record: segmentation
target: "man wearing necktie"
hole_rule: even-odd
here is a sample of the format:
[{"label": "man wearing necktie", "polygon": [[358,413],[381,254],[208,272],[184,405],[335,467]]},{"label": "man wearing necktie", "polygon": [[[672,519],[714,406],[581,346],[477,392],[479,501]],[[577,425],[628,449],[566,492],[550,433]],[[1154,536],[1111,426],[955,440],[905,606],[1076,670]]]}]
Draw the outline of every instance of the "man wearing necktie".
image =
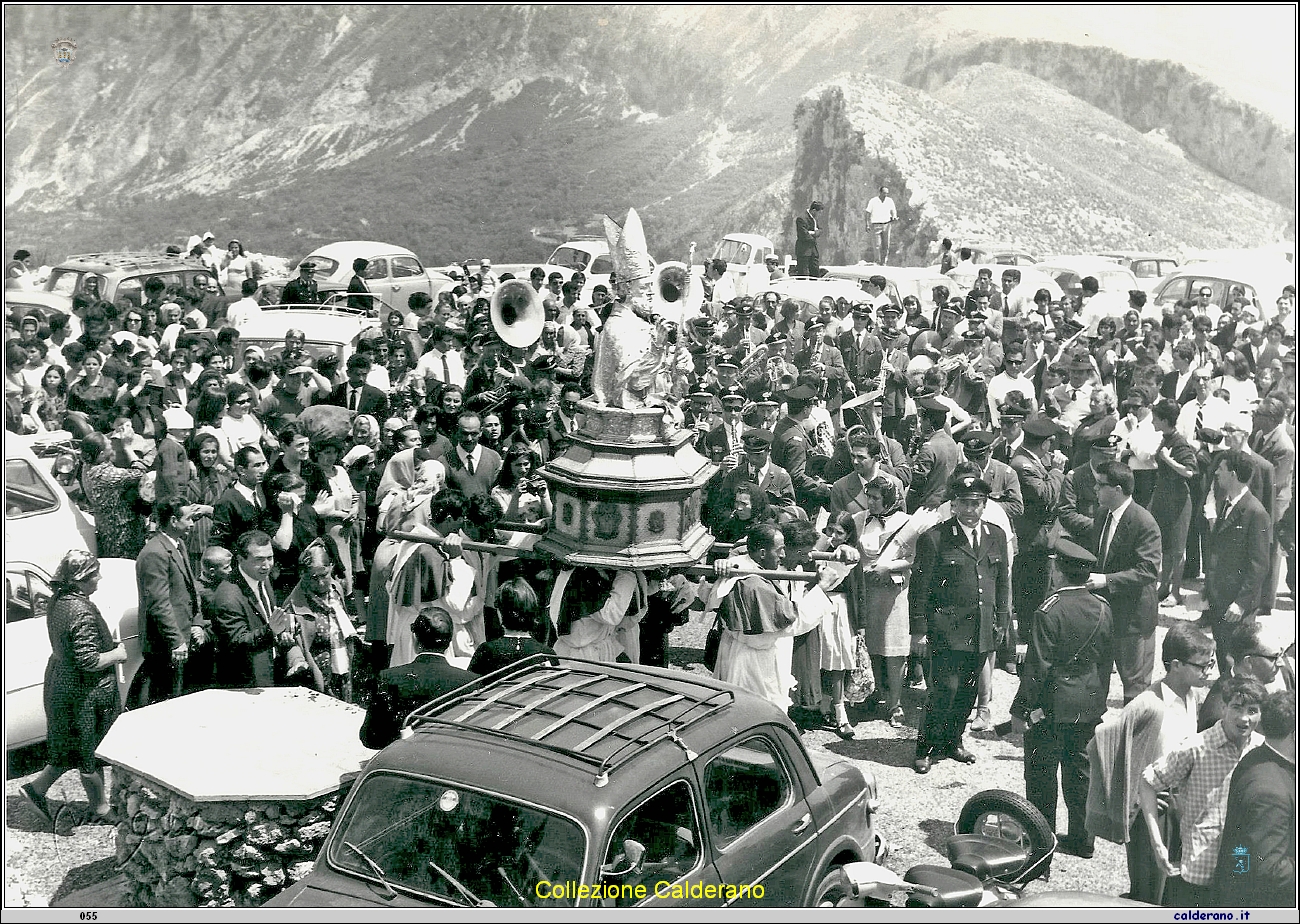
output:
[{"label": "man wearing necktie", "polygon": [[236,565],[230,577],[219,585],[214,596],[213,629],[217,646],[216,681],[218,686],[231,689],[274,686],[275,681],[275,654],[277,641],[283,645],[286,639],[277,640],[270,626],[270,620],[275,604],[269,588],[269,578],[274,559],[270,536],[258,529],[237,537],[234,546]]},{"label": "man wearing necktie", "polygon": [[1105,510],[1093,540],[1097,559],[1097,571],[1090,575],[1084,587],[1103,597],[1110,603],[1113,619],[1114,661],[1123,685],[1125,705],[1151,684],[1155,654],[1155,633],[1158,611],[1157,587],[1162,567],[1161,538],[1159,526],[1147,510],[1133,501],[1133,472],[1126,463],[1111,460],[1095,468],[1095,484],[1100,513]]},{"label": "man wearing necktie", "polygon": [[135,564],[143,657],[142,674],[146,682],[141,705],[168,699],[184,691],[201,688],[211,681],[210,670],[208,625],[202,614],[196,583],[190,568],[186,543],[194,525],[195,507],[177,499],[154,506],[160,529],[144,546]]},{"label": "man wearing necktie", "polygon": [[821,276],[818,238],[820,234],[818,219],[824,205],[819,201],[814,199],[804,214],[796,217],[796,244],[795,253],[797,264],[796,275],[817,278]]},{"label": "man wearing necktie", "polygon": [[383,391],[366,383],[373,364],[365,353],[354,353],[347,361],[347,380],[333,389],[327,403],[345,408],[357,414],[368,414],[381,421],[388,417],[388,400]]}]

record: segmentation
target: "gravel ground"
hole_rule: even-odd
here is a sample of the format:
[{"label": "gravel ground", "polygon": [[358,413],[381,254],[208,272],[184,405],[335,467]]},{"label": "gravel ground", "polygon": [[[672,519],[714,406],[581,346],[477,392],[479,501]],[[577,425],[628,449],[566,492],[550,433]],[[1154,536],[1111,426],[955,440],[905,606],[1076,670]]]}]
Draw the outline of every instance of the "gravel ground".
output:
[{"label": "gravel ground", "polygon": [[[894,851],[886,864],[899,873],[916,864],[948,865],[943,848],[963,805],[972,795],[989,788],[1024,794],[1022,739],[1016,735],[1000,741],[993,733],[968,733],[966,742],[979,759],[973,766],[943,760],[924,778],[911,769],[917,723],[923,707],[923,693],[910,690],[904,700],[908,726],[896,730],[881,720],[868,720],[860,710],[849,710],[859,737],[847,742],[828,730],[806,731],[802,737],[815,763],[821,766],[847,759],[876,775],[881,803],[876,825]],[[59,835],[48,832],[18,791],[40,769],[39,747],[8,754],[5,793],[5,905],[9,907],[45,907],[72,891],[106,880],[115,873],[113,828],[82,823],[89,808],[76,771],[64,775],[50,792],[51,801],[67,806],[58,819]],[[1083,890],[1118,895],[1128,887],[1124,847],[1099,839],[1091,861],[1059,854],[1054,858],[1050,882],[1032,882],[1027,891]],[[673,632],[670,661],[685,670],[703,670],[700,660],[706,627],[695,622]],[[1017,678],[995,670],[994,722],[1003,721],[1018,685]],[[1265,624],[1281,643],[1288,645],[1295,635],[1294,607],[1288,599]],[[1200,615],[1192,608],[1166,608],[1162,609],[1158,637],[1173,623]],[[1110,705],[1117,709],[1123,694],[1116,675],[1110,693]],[[1064,834],[1065,808],[1058,807],[1058,826]],[[1196,608],[1196,594],[1188,593],[1187,604]]]}]

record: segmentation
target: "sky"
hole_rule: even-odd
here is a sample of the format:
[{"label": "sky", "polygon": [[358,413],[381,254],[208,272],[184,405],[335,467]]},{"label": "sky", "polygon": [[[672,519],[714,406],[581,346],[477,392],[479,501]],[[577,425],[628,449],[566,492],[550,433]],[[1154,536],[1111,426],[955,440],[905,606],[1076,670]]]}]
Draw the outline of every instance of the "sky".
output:
[{"label": "sky", "polygon": [[972,5],[947,8],[940,21],[952,31],[972,29],[1019,37],[1108,46],[1133,56],[1175,60],[1214,81],[1244,101],[1253,104],[1293,129],[1296,124],[1296,7],[1290,4],[1114,5]]}]

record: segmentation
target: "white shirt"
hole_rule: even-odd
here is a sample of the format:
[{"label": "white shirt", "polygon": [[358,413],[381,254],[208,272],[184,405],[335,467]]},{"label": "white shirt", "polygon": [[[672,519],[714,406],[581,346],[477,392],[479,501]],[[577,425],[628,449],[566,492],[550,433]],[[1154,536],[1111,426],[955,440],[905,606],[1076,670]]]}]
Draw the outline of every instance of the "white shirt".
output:
[{"label": "white shirt", "polygon": [[374,387],[387,394],[391,385],[389,373],[385,366],[378,364],[374,364],[368,374],[365,383]]},{"label": "white shirt", "polygon": [[1200,427],[1219,430],[1230,416],[1232,408],[1220,398],[1210,395],[1203,404],[1195,399],[1183,405],[1176,423],[1176,431],[1195,447],[1199,448],[1201,444],[1197,436],[1197,417],[1199,412],[1201,419]]},{"label": "white shirt", "polygon": [[1031,380],[1022,375],[1012,376],[1004,371],[994,376],[988,383],[987,393],[991,427],[1000,427],[999,409],[1011,391],[1020,391],[1031,407],[1037,410],[1037,403],[1034,385]]},{"label": "white shirt", "polygon": [[882,198],[878,195],[868,202],[867,207],[868,220],[873,223],[884,223],[898,218],[896,208],[893,198],[888,196]]},{"label": "white shirt", "polygon": [[462,463],[468,468],[472,467],[474,474],[478,473],[482,455],[482,445],[476,445],[472,453],[468,453],[461,447],[457,445],[457,453]]},{"label": "white shirt", "polygon": [[[416,374],[427,382],[431,380],[441,383],[448,383],[464,388],[466,381],[466,373],[461,353],[454,349],[445,354],[435,349],[424,354],[417,363]],[[444,356],[446,360],[446,370],[444,370]]]},{"label": "white shirt", "polygon": [[729,272],[714,282],[713,299],[714,302],[731,302],[736,296],[735,284]]},{"label": "white shirt", "polygon": [[1128,461],[1129,466],[1134,472],[1152,470],[1157,468],[1155,457],[1161,444],[1163,437],[1154,427],[1152,417],[1149,413],[1144,420],[1136,421],[1127,416],[1121,418],[1114,431],[1123,438],[1119,449],[1129,448],[1134,454]]},{"label": "white shirt", "polygon": [[262,308],[253,297],[249,296],[240,299],[232,303],[227,310],[227,323],[239,331],[262,312]]}]

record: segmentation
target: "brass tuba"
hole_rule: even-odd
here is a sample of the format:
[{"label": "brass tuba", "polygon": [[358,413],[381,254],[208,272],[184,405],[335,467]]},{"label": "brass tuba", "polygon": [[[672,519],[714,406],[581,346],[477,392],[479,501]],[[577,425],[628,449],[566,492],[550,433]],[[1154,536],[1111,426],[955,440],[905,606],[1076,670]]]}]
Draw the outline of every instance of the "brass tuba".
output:
[{"label": "brass tuba", "polygon": [[511,279],[497,286],[490,299],[490,315],[493,328],[502,341],[513,347],[526,348],[539,341],[544,321],[544,313],[541,299],[528,282]]},{"label": "brass tuba", "polygon": [[673,261],[658,265],[653,275],[652,312],[667,320],[679,325],[686,319],[698,314],[703,303],[704,295],[702,283],[692,272],[689,264]]}]

